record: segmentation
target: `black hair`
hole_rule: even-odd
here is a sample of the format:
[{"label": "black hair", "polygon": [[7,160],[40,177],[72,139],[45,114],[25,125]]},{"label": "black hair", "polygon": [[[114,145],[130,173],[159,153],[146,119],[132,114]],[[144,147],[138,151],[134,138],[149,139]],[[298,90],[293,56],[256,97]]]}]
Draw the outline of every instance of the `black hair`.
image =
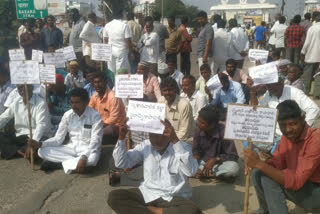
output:
[{"label": "black hair", "polygon": [[198,114],[200,118],[204,120],[209,124],[207,125],[216,124],[219,122],[219,115],[220,113],[218,108],[212,105],[207,105],[200,110]]},{"label": "black hair", "polygon": [[225,65],[232,64],[233,64],[236,68],[237,64],[236,60],[235,60],[231,58],[227,60]]},{"label": "black hair", "polygon": [[134,20],[134,14],[133,13],[130,13],[127,15],[127,19],[130,20]]},{"label": "black hair", "polygon": [[88,14],[88,19],[95,18],[96,18],[96,14],[93,12],[92,12]]},{"label": "black hair", "polygon": [[34,27],[35,23],[35,19],[32,18],[28,18],[25,23],[29,24],[29,25],[31,28]]},{"label": "black hair", "polygon": [[87,102],[89,101],[89,96],[87,91],[83,88],[79,87],[80,88],[75,88],[70,91],[70,96],[73,97],[80,97],[81,100]]},{"label": "black hair", "polygon": [[200,67],[200,71],[207,70],[209,70],[211,73],[211,68],[210,67],[206,62],[204,65],[203,63]]},{"label": "black hair", "polygon": [[272,56],[276,56],[276,57],[280,58],[281,54],[281,51],[277,49],[276,49],[272,51]]},{"label": "black hair", "polygon": [[266,24],[265,20],[264,22],[263,20],[261,23],[261,26],[265,26]]},{"label": "black hair", "polygon": [[280,121],[291,119],[299,118],[304,115],[298,104],[293,100],[286,100],[278,104],[277,109],[279,110],[278,119]]},{"label": "black hair", "polygon": [[156,21],[160,21],[161,19],[161,14],[157,11],[156,10],[153,14],[153,19]]},{"label": "black hair", "polygon": [[161,90],[165,88],[174,88],[172,89],[176,90],[176,91],[178,95],[180,90],[179,87],[177,83],[175,79],[174,81],[174,79],[170,77],[166,77],[166,78],[162,80],[160,84],[160,88]]},{"label": "black hair", "polygon": [[238,27],[238,24],[236,19],[230,19],[229,22],[229,27],[233,28],[234,27]]},{"label": "black hair", "polygon": [[80,16],[80,13],[78,9],[76,8],[72,8],[70,11],[70,13],[72,13],[76,15]]},{"label": "black hair", "polygon": [[221,15],[217,14],[216,13],[213,17],[214,24],[215,23],[216,23],[221,20],[222,20]]},{"label": "black hair", "polygon": [[222,19],[220,20],[218,20],[217,23],[217,27],[219,28],[223,28],[223,30],[226,26],[226,21]]},{"label": "black hair", "polygon": [[284,24],[286,21],[286,20],[285,16],[280,16],[279,18],[279,22],[280,24]]},{"label": "black hair", "polygon": [[49,18],[53,20],[54,22],[56,20],[54,16],[52,15],[50,15],[46,17],[46,22],[48,18],[49,20]]},{"label": "black hair", "polygon": [[311,18],[311,12],[310,14],[309,12],[305,14],[304,17],[306,20],[310,20]]},{"label": "black hair", "polygon": [[152,25],[153,23],[153,18],[150,16],[146,16],[144,20],[144,23],[151,22]]},{"label": "black hair", "polygon": [[208,18],[207,13],[204,11],[200,11],[197,15],[198,19],[200,17],[204,18]]},{"label": "black hair", "polygon": [[301,16],[299,15],[295,15],[293,19],[293,22],[297,24],[299,24],[301,21]]},{"label": "black hair", "polygon": [[223,82],[230,80],[229,79],[228,75],[222,72],[219,72],[218,75],[220,81]]},{"label": "black hair", "polygon": [[185,75],[187,76],[184,76],[182,80],[189,79],[191,81],[192,85],[195,85],[196,83],[196,78],[194,76],[190,75]]},{"label": "black hair", "polygon": [[169,19],[173,21],[174,23],[175,21],[175,16],[172,15],[172,16],[167,17],[167,19]]},{"label": "black hair", "polygon": [[183,16],[181,20],[181,24],[186,25],[188,22],[188,16]]},{"label": "black hair", "polygon": [[122,19],[123,17],[123,10],[119,8],[119,9],[114,10],[112,15],[114,16],[111,16],[115,19]]},{"label": "black hair", "polygon": [[288,67],[295,67],[297,69],[297,73],[298,75],[302,74],[302,69],[300,65],[298,64],[293,63],[288,65],[290,66]]},{"label": "black hair", "polygon": [[105,72],[95,72],[94,76],[92,77],[95,78],[93,79],[98,78],[104,81],[107,81],[107,76]]}]

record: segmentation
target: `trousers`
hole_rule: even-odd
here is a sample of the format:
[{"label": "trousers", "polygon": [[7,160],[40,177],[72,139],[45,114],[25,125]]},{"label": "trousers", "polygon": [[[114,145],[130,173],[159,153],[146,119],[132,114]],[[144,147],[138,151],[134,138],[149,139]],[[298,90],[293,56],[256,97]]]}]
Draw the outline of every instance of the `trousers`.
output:
[{"label": "trousers", "polygon": [[[318,70],[318,63],[305,63],[303,73],[303,79],[305,87],[305,93],[308,94],[309,94],[311,89],[313,77],[316,72],[317,68]],[[320,79],[318,75],[315,79],[314,96],[320,96]]]},{"label": "trousers", "polygon": [[186,53],[181,53],[180,56],[180,68],[181,72],[185,75],[184,76],[190,75],[191,66],[190,57],[190,52],[184,52]]},{"label": "trousers", "polygon": [[[239,171],[240,168],[238,163],[234,161],[224,161],[223,163],[219,164],[215,164],[212,169],[212,173],[213,172],[215,176],[220,177],[218,176],[225,177],[235,177],[238,175]],[[203,160],[201,160],[199,165],[199,169],[203,170],[205,163]]]},{"label": "trousers", "polygon": [[300,56],[301,48],[297,48],[287,47],[286,50],[286,59],[290,60],[291,62],[295,64],[299,64]]}]

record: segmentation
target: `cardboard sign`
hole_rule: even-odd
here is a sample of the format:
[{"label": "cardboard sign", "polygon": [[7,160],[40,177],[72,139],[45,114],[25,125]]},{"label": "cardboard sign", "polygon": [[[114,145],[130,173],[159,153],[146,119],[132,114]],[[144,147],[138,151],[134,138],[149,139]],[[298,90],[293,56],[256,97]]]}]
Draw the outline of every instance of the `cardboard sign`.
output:
[{"label": "cardboard sign", "polygon": [[10,71],[10,75],[12,84],[40,84],[39,73],[39,63],[36,61],[10,61],[9,63]]},{"label": "cardboard sign", "polygon": [[77,59],[75,54],[73,46],[69,46],[62,49],[64,50],[62,51],[64,55],[64,59],[67,61],[75,60]]},{"label": "cardboard sign", "polygon": [[227,139],[247,141],[250,137],[252,141],[265,143],[272,144],[274,139],[278,110],[273,108],[258,107],[254,111],[254,107],[249,105],[228,104],[226,125],[224,138]]},{"label": "cardboard sign", "polygon": [[164,125],[159,121],[161,120],[165,121],[165,114],[166,108],[165,104],[154,103],[146,102],[134,101],[130,100],[128,106],[127,116],[129,119],[127,123],[128,127],[129,125],[130,130],[146,132],[150,133],[163,134],[164,129]]},{"label": "cardboard sign", "polygon": [[37,62],[42,63],[43,59],[43,51],[39,50],[36,50],[32,49],[32,60],[35,61],[39,61]]},{"label": "cardboard sign", "polygon": [[92,51],[91,58],[92,60],[101,61],[112,61],[112,46],[110,44],[92,43],[91,45]]},{"label": "cardboard sign", "polygon": [[24,49],[13,49],[9,50],[9,55],[10,61],[21,61],[26,60],[25,56]]},{"label": "cardboard sign", "polygon": [[221,87],[222,87],[222,85],[219,78],[217,74],[215,75],[209,79],[207,83],[206,84],[206,85],[210,91],[215,90]]},{"label": "cardboard sign", "polygon": [[249,60],[252,62],[259,61],[262,63],[260,64],[265,64],[267,61],[269,53],[269,51],[256,49],[250,49],[248,54]]},{"label": "cardboard sign", "polygon": [[39,68],[40,82],[42,83],[55,84],[56,82],[56,69],[54,65],[49,65],[39,64]]},{"label": "cardboard sign", "polygon": [[64,53],[62,52],[57,52],[53,53],[44,53],[43,56],[44,60],[44,64],[51,65],[55,65],[56,68],[65,68],[65,62],[66,62],[64,57]]},{"label": "cardboard sign", "polygon": [[123,74],[125,75],[116,75],[115,78],[115,96],[119,98],[143,98],[143,91],[144,87],[143,82],[143,75],[127,75]]},{"label": "cardboard sign", "polygon": [[254,67],[249,68],[249,74],[253,81],[255,86],[262,84],[269,84],[278,82],[278,69],[275,63],[273,62]]}]

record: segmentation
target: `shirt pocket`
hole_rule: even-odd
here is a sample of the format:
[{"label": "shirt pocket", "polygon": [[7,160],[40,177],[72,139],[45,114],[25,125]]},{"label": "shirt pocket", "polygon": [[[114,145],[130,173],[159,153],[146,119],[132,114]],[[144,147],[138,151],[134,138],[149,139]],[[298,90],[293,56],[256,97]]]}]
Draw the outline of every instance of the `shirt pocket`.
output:
[{"label": "shirt pocket", "polygon": [[175,131],[179,130],[179,124],[180,114],[176,112],[174,112],[172,116],[173,117],[169,119],[171,119],[170,123],[171,122],[173,127],[175,130]]},{"label": "shirt pocket", "polygon": [[86,139],[90,139],[91,137],[91,132],[92,128],[88,127],[83,127],[82,130],[82,137]]}]

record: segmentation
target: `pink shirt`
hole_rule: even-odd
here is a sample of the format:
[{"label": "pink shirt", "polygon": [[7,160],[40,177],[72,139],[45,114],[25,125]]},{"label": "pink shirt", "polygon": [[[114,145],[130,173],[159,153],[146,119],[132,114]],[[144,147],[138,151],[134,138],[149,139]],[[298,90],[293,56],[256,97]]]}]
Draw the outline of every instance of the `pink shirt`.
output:
[{"label": "pink shirt", "polygon": [[229,80],[231,80],[239,83],[246,84],[247,82],[248,75],[246,73],[239,69],[238,68],[235,72],[235,73],[233,77],[229,76],[228,72],[227,71],[223,71],[223,73],[227,74],[229,78]]},{"label": "pink shirt", "polygon": [[144,93],[148,98],[149,101],[156,102],[161,98],[161,93],[158,80],[156,76],[149,72],[148,77],[145,81],[144,79]]}]

